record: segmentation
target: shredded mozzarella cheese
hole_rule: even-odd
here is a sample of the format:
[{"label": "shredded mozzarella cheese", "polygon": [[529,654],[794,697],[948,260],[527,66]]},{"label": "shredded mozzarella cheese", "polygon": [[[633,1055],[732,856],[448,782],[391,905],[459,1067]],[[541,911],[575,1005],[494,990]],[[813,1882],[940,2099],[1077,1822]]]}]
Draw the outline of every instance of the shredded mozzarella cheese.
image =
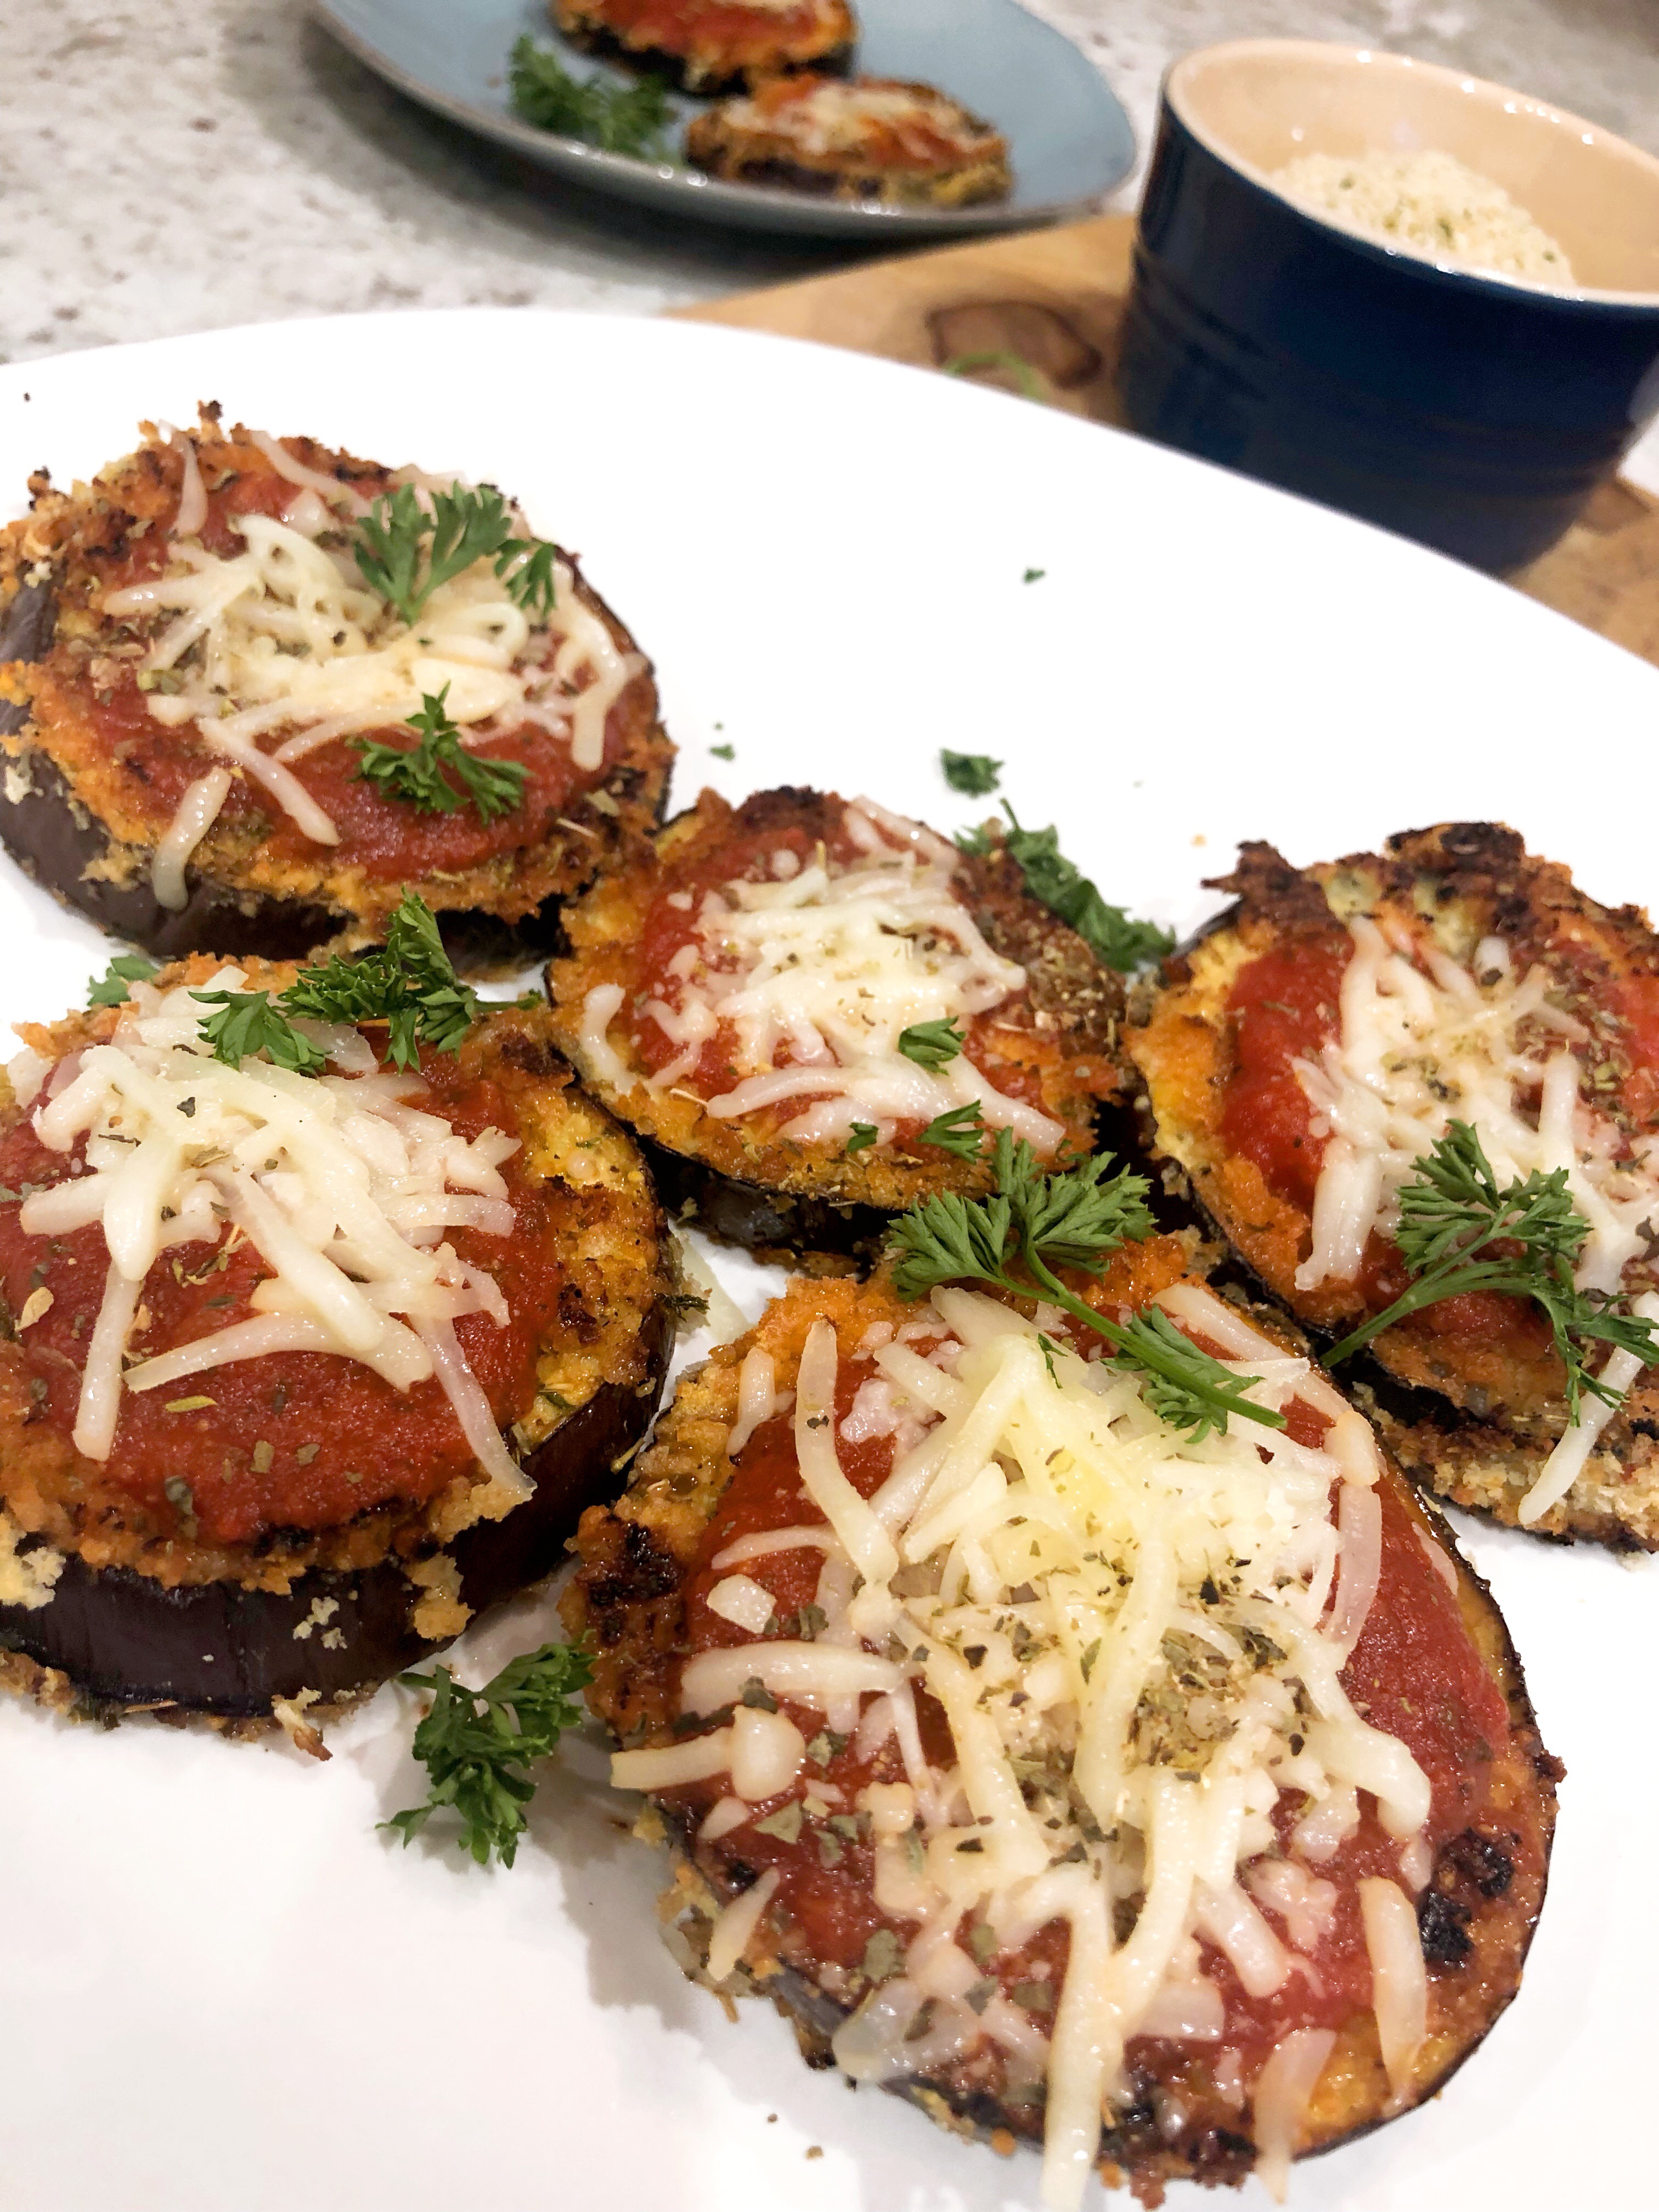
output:
[{"label": "shredded mozzarella cheese", "polygon": [[[280,519],[253,512],[231,517],[244,549],[230,556],[210,554],[198,540],[209,511],[192,441],[173,433],[184,455],[184,487],[164,572],[105,595],[104,612],[127,622],[167,616],[138,667],[152,717],[169,726],[192,725],[202,742],[262,784],[310,842],[337,843],[337,827],[287,765],[325,743],[404,723],[441,692],[450,720],[476,738],[529,720],[568,740],[574,766],[586,774],[602,767],[606,716],[644,661],[617,648],[605,618],[579,598],[569,563],[555,562],[555,604],[544,629],[535,628],[486,557],[434,590],[412,627],[365,584],[349,549],[324,540],[368,508],[351,488],[303,467],[275,440],[254,431],[252,441],[297,491]],[[185,793],[157,860],[157,894],[163,904],[181,905],[182,867],[225,799],[207,811],[203,777]],[[260,742],[287,727],[296,732],[268,754]]]},{"label": "shredded mozzarella cheese", "polygon": [[[1131,2037],[1153,2031],[1219,2041],[1225,2007],[1198,1969],[1201,1936],[1258,1996],[1307,1972],[1262,1914],[1269,1905],[1297,1950],[1317,1944],[1337,1892],[1296,1861],[1279,1861],[1273,1814],[1282,1790],[1310,1800],[1304,1830],[1348,1833],[1367,1790],[1389,1834],[1418,1839],[1430,1812],[1430,1784],[1405,1745],[1361,1719],[1339,1680],[1376,1590],[1380,1545],[1376,1447],[1363,1423],[1323,1450],[1243,1421],[1197,1442],[1170,1429],[1146,1407],[1133,1376],[1040,1346],[1037,1324],[978,1292],[938,1291],[926,1331],[951,1347],[942,1364],[895,1340],[864,1352],[907,1389],[926,1371],[938,1403],[874,1502],[863,1499],[839,1468],[832,1420],[840,1360],[834,1329],[815,1323],[799,1363],[794,1420],[802,1481],[834,1538],[817,1589],[825,1624],[815,1642],[763,1641],[698,1653],[683,1670],[684,1712],[721,1711],[752,1684],[830,1713],[864,1759],[896,1736],[908,1780],[869,1790],[880,1908],[916,1923],[900,1978],[884,1982],[835,2037],[836,2059],[859,2079],[894,2080],[989,2040],[1046,2076],[1045,2203],[1062,2212],[1079,2205]],[[976,1971],[957,1940],[970,1912],[1013,1948],[1057,1919],[1069,1928],[1068,1960],[1048,2038],[1000,1997],[977,2014],[959,2002]],[[1300,1398],[1344,1422],[1350,1411],[1307,1363],[1286,1356],[1207,1291],[1186,1284],[1166,1294],[1167,1309],[1258,1381],[1252,1395],[1276,1409]],[[1287,2038],[1258,2084],[1258,2142],[1270,2183],[1291,2153],[1331,2038]],[[1395,2072],[1412,2048],[1415,1915],[1395,1885],[1376,1882],[1407,1910],[1373,1901],[1377,2008]],[[927,1759],[915,1718],[919,1687],[945,1711],[955,1764],[942,1772]],[[618,1755],[617,1779],[661,1760],[688,1774],[687,1747]],[[1141,1893],[1128,1941],[1115,1939],[1113,1901]],[[754,1402],[774,1388],[770,1360],[752,1376]],[[720,1562],[765,1556],[746,1538]],[[779,1530],[780,1548],[796,1548],[811,1532]]]},{"label": "shredded mozzarella cheese", "polygon": [[1628,1146],[1613,1117],[1590,1103],[1578,1052],[1589,1042],[1582,1025],[1549,1003],[1553,977],[1540,965],[1516,978],[1506,945],[1489,939],[1478,949],[1474,973],[1435,948],[1394,941],[1367,917],[1348,923],[1354,946],[1340,988],[1341,1034],[1295,1071],[1314,1110],[1311,1133],[1328,1139],[1314,1198],[1312,1250],[1295,1277],[1300,1291],[1356,1279],[1370,1234],[1395,1227],[1398,1190],[1455,1119],[1473,1123],[1500,1182],[1565,1168],[1573,1200],[1590,1226],[1576,1277],[1581,1288],[1615,1293],[1627,1264],[1644,1249],[1644,1226],[1659,1197],[1659,1144],[1650,1138]]},{"label": "shredded mozzarella cheese", "polygon": [[[520,1140],[492,1129],[469,1141],[416,1102],[426,1088],[418,1074],[362,1072],[304,1078],[253,1058],[234,1068],[218,1062],[200,1031],[205,1012],[186,985],[164,992],[139,981],[110,1041],[61,1062],[33,1117],[35,1133],[49,1150],[65,1156],[84,1138],[84,1169],[26,1197],[19,1218],[26,1235],[55,1235],[98,1222],[110,1257],[103,1300],[88,1342],[73,1440],[82,1455],[101,1462],[112,1450],[124,1391],[149,1391],[225,1364],[281,1350],[314,1350],[366,1364],[401,1390],[435,1373],[481,1465],[516,1498],[531,1486],[501,1442],[489,1406],[454,1336],[455,1319],[481,1311],[504,1326],[509,1311],[494,1278],[460,1260],[443,1233],[456,1225],[508,1236],[515,1218],[500,1170]],[[273,1272],[253,1289],[254,1316],[122,1370],[145,1278],[164,1250],[190,1242],[222,1244],[228,1219],[232,1243],[247,1237]],[[374,1066],[356,1032],[302,1024],[338,1066]],[[242,972],[228,965],[205,988],[240,988]]]},{"label": "shredded mozzarella cheese", "polygon": [[[769,881],[731,880],[702,897],[693,959],[645,1009],[678,1051],[650,1081],[663,1092],[690,1079],[705,1045],[724,1024],[732,1032],[736,1082],[707,1103],[711,1115],[724,1121],[790,1101],[805,1108],[781,1127],[781,1138],[813,1144],[844,1142],[857,1121],[874,1126],[878,1144],[890,1143],[901,1123],[931,1122],[953,1108],[976,1102],[988,1128],[1006,1127],[1048,1157],[1065,1133],[1054,1119],[1000,1091],[965,1051],[929,1070],[898,1049],[907,1028],[948,1020],[963,1026],[1023,991],[1026,973],[988,945],[954,887],[956,852],[917,825],[860,799],[848,805],[843,820],[863,857],[847,866],[823,856]],[[594,989],[585,1004],[581,1044],[593,1073],[622,1089],[634,1086],[605,1033],[623,1000],[619,987]]]}]

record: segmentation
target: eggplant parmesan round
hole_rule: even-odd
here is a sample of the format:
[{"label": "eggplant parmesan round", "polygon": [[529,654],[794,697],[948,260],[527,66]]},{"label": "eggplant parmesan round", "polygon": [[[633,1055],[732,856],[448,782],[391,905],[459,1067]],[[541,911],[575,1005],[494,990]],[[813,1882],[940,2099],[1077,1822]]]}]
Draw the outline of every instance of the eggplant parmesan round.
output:
[{"label": "eggplant parmesan round", "polygon": [[196,958],[132,987],[129,1002],[26,1031],[0,1119],[0,1680],[65,1703],[266,1720],[337,1705],[453,1638],[476,1612],[551,1571],[584,1505],[615,1492],[617,1467],[649,1425],[666,1367],[672,1281],[663,1218],[633,1142],[574,1086],[541,1008],[489,1009],[445,1049],[420,1047],[417,1066],[381,1065],[386,1028],[306,1022],[231,1066],[201,1033],[210,1015],[194,992],[222,993],[230,1023],[265,1021],[292,969]]},{"label": "eggplant parmesan round", "polygon": [[694,166],[724,181],[771,185],[854,202],[957,207],[1006,197],[1013,184],[1006,141],[994,127],[937,88],[926,84],[864,76],[848,82],[822,76],[799,75],[765,82],[693,118],[686,135],[686,156]]},{"label": "eggplant parmesan round", "polygon": [[1435,2093],[1513,1998],[1544,1892],[1559,1768],[1541,1747],[1510,1644],[1490,1597],[1355,1413],[1295,1347],[1187,1274],[1189,1241],[1166,1237],[1121,1255],[1084,1294],[1108,1314],[1157,1304],[1188,1339],[1251,1378],[1250,1401],[1285,1416],[1278,1433],[1244,1418],[1199,1438],[1168,1427],[1132,1376],[1085,1352],[1063,1317],[951,1285],[906,1304],[886,1281],[794,1285],[750,1334],[685,1379],[619,1504],[584,1516],[565,1616],[598,1650],[590,1703],[622,1741],[612,1781],[647,1791],[674,1856],[683,1964],[722,1994],[768,1994],[793,2018],[807,2057],[905,2095],[960,2134],[1042,2141],[1046,2203],[1075,2208],[1092,2167],[1153,2203],[1170,2179],[1282,2183],[1287,2160],[1362,2132]]},{"label": "eggplant parmesan round", "polygon": [[843,66],[850,57],[857,27],[848,0],[552,0],[552,19],[561,33],[574,44],[660,70],[692,93],[708,92],[738,82],[757,82],[793,70]]},{"label": "eggplant parmesan round", "polygon": [[453,921],[517,927],[586,883],[623,842],[658,820],[672,757],[648,664],[565,552],[535,538],[499,493],[364,462],[302,438],[222,426],[210,407],[194,434],[146,432],[138,451],[64,494],[35,476],[31,514],[0,532],[0,836],[37,880],[103,926],[155,951],[301,957],[320,942],[375,942],[406,887]]},{"label": "eggplant parmesan round", "polygon": [[1007,1127],[1043,1158],[1093,1149],[1096,1109],[1119,1093],[1121,981],[1026,890],[1021,872],[993,834],[988,855],[973,856],[872,802],[786,787],[752,795],[735,809],[711,791],[565,913],[570,952],[547,969],[557,1036],[586,1082],[643,1140],[667,1204],[716,1235],[772,1256],[871,1254],[892,1214],[936,1192],[988,1187],[986,1131]]},{"label": "eggplant parmesan round", "polygon": [[[1158,1147],[1184,1168],[1198,1200],[1261,1282],[1310,1327],[1340,1333],[1384,1311],[1413,1282],[1396,1240],[1400,1191],[1455,1122],[1473,1127],[1500,1188],[1529,1177],[1564,1176],[1580,1245],[1563,1278],[1595,1309],[1631,1301],[1642,1314],[1659,1279],[1659,943],[1639,909],[1602,908],[1500,825],[1457,823],[1393,837],[1384,851],[1296,871],[1267,845],[1246,845],[1226,888],[1238,902],[1166,973],[1165,987],[1126,1038],[1146,1079]],[[1365,1401],[1405,1468],[1449,1499],[1541,1533],[1659,1548],[1659,1375],[1617,1352],[1602,1371],[1626,1394],[1615,1409],[1586,1390],[1575,1423],[1550,1322],[1534,1302],[1478,1287],[1427,1305],[1373,1339]]]}]

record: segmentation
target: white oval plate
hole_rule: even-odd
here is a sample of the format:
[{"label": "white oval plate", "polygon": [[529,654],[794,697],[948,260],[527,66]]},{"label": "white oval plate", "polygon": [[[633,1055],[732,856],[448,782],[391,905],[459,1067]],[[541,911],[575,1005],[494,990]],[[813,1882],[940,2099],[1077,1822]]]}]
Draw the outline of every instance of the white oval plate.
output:
[{"label": "white oval plate", "polygon": [[[33,466],[70,478],[129,448],[139,416],[189,420],[199,398],[258,424],[510,485],[539,527],[571,543],[659,664],[684,802],[707,780],[732,795],[784,780],[859,789],[952,828],[985,810],[944,787],[939,744],[1006,758],[1006,789],[1025,822],[1053,821],[1108,896],[1185,929],[1207,912],[1238,837],[1268,836],[1298,863],[1372,846],[1389,831],[1455,816],[1502,816],[1606,899],[1659,900],[1659,865],[1645,807],[1659,673],[1496,584],[1364,526],[1105,430],[921,372],[712,327],[472,309],[228,331],[0,368],[0,497],[14,513]],[[407,1752],[412,1701],[391,1690],[334,1735],[331,1764],[137,1723],[108,1735],[0,1700],[3,2212],[422,2212],[576,2206],[641,2212],[979,2212],[1036,2202],[1036,2164],[958,2144],[896,2101],[805,2070],[781,2020],[753,2007],[737,2027],[681,1978],[655,1935],[659,1862],[629,1838],[596,1746],[579,1742],[549,1775],[515,1870],[481,1872],[434,1839],[402,1852],[374,1824],[422,1793]],[[1568,1762],[1551,1895],[1520,1999],[1443,2098],[1292,2176],[1300,2212],[1537,2212],[1651,2203],[1650,2020],[1659,1957],[1648,1869],[1659,1804],[1649,1711],[1655,1568],[1475,1528],[1470,1540],[1526,1661],[1546,1741]],[[0,1020],[52,1015],[77,999],[110,948],[0,860]],[[549,1601],[529,1599],[460,1647],[473,1680],[542,1632]],[[717,1264],[752,1307],[766,1279],[725,1255]],[[1224,2201],[1182,2187],[1170,2206],[1218,2212]]]}]

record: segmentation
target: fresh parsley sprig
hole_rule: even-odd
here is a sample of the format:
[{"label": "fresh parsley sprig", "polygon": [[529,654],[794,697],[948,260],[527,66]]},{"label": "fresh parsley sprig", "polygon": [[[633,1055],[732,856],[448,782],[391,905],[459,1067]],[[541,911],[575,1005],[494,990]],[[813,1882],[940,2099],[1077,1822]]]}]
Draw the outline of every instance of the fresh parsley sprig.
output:
[{"label": "fresh parsley sprig", "polygon": [[552,50],[538,46],[527,33],[512,49],[509,81],[513,104],[518,113],[537,127],[582,141],[605,151],[659,162],[671,158],[666,140],[673,113],[661,81],[647,76],[627,85],[613,84],[598,75],[580,79],[566,69]]},{"label": "fresh parsley sprig", "polygon": [[985,1127],[979,1100],[972,1100],[946,1109],[934,1118],[918,1133],[916,1143],[943,1151],[959,1158],[970,1159],[978,1157],[982,1149]]},{"label": "fresh parsley sprig", "polygon": [[131,996],[130,985],[136,981],[148,981],[159,972],[157,964],[141,954],[118,955],[111,962],[104,975],[91,984],[88,1001],[88,1008],[112,1006],[127,1003]]},{"label": "fresh parsley sprig", "polygon": [[897,1050],[917,1065],[933,1073],[962,1054],[966,1035],[951,1018],[909,1026],[902,1031],[897,1040]]},{"label": "fresh parsley sprig", "polygon": [[889,1251],[898,1255],[893,1281],[901,1297],[918,1299],[944,1283],[970,1279],[1016,1296],[1046,1297],[1108,1340],[1118,1355],[1115,1365],[1143,1374],[1146,1401],[1162,1419],[1200,1440],[1212,1430],[1224,1433],[1234,1413],[1279,1430],[1285,1417],[1250,1402],[1245,1394],[1261,1378],[1235,1375],[1188,1340],[1160,1310],[1148,1308],[1121,1326],[1078,1298],[1053,1271],[1062,1267],[1098,1275],[1108,1255],[1127,1243],[1144,1240],[1153,1230],[1146,1179],[1124,1169],[1110,1174],[1111,1155],[1100,1153],[1060,1174],[1044,1174],[1025,1140],[1013,1141],[1006,1129],[998,1133],[993,1157],[996,1194],[972,1201],[956,1193],[935,1195],[900,1218],[889,1236]]},{"label": "fresh parsley sprig", "polygon": [[326,1056],[293,1026],[297,1018],[356,1025],[385,1021],[388,1026],[388,1060],[401,1069],[417,1065],[421,1043],[456,1054],[480,1006],[475,993],[458,979],[442,945],[434,915],[416,893],[408,892],[388,923],[386,945],[349,959],[335,955],[326,963],[301,969],[292,984],[274,998],[270,992],[197,991],[191,996],[218,1010],[202,1021],[201,1032],[220,1060],[233,1066],[264,1051],[274,1064],[307,1076],[322,1073]]},{"label": "fresh parsley sprig", "polygon": [[556,548],[544,541],[516,536],[510,509],[495,486],[471,487],[458,483],[422,497],[411,485],[402,485],[376,499],[357,527],[352,550],[365,583],[412,626],[434,591],[481,560],[489,559],[517,605],[545,622],[554,605]]},{"label": "fresh parsley sprig", "polygon": [[1001,845],[1020,866],[1030,894],[1081,935],[1106,966],[1125,974],[1165,956],[1174,948],[1173,934],[1106,902],[1093,883],[1060,854],[1056,827],[1031,831],[1021,826],[1006,800],[1003,802],[1011,828],[1000,835],[984,829],[960,833],[956,841],[962,850],[978,857],[991,857]]},{"label": "fresh parsley sprig", "polygon": [[593,1679],[590,1654],[585,1648],[550,1643],[515,1658],[476,1692],[458,1683],[448,1668],[438,1666],[430,1675],[408,1672],[397,1677],[406,1686],[432,1692],[434,1703],[414,1732],[413,1755],[428,1769],[429,1788],[426,1803],[398,1812],[380,1826],[400,1832],[405,1847],[435,1811],[453,1808],[463,1823],[458,1843],[482,1866],[495,1854],[508,1868],[514,1863],[519,1838],[527,1826],[525,1810],[538,1786],[526,1770],[552,1752],[561,1734],[581,1717],[574,1697]]},{"label": "fresh parsley sprig", "polygon": [[965,754],[942,748],[939,756],[943,775],[950,788],[969,796],[984,796],[997,789],[1003,763],[988,756]]},{"label": "fresh parsley sprig", "polygon": [[215,1058],[233,1068],[263,1052],[274,1065],[301,1075],[319,1075],[326,1065],[326,1055],[295,1030],[279,1002],[266,989],[246,994],[221,990],[192,992],[191,997],[217,1010],[200,1023],[200,1035],[213,1047]]},{"label": "fresh parsley sprig", "polygon": [[467,750],[459,741],[459,730],[447,713],[447,683],[437,695],[423,695],[421,713],[409,718],[406,726],[418,734],[420,742],[413,747],[398,746],[365,737],[351,740],[362,758],[356,779],[372,781],[386,795],[414,805],[420,811],[453,813],[471,804],[485,823],[520,806],[529,771],[521,762],[483,758]]},{"label": "fresh parsley sprig", "polygon": [[442,945],[435,916],[417,894],[410,892],[390,920],[386,945],[349,959],[337,955],[323,966],[304,969],[282,997],[283,1005],[301,1017],[353,1024],[385,1020],[388,1025],[388,1058],[402,1069],[417,1065],[420,1042],[454,1054],[480,1010],[476,993],[459,981]]},{"label": "fresh parsley sprig", "polygon": [[1500,1188],[1474,1127],[1455,1121],[1399,1191],[1400,1218],[1395,1238],[1413,1283],[1399,1298],[1330,1349],[1327,1364],[1340,1363],[1393,1324],[1441,1300],[1482,1290],[1531,1299],[1546,1316],[1565,1371],[1569,1416],[1576,1425],[1584,1392],[1615,1406],[1620,1396],[1588,1370],[1587,1346],[1596,1342],[1633,1352],[1648,1365],[1659,1364],[1654,1323],[1629,1313],[1615,1312],[1599,1296],[1579,1290],[1572,1278],[1590,1226],[1571,1197],[1567,1169],[1529,1175]]}]

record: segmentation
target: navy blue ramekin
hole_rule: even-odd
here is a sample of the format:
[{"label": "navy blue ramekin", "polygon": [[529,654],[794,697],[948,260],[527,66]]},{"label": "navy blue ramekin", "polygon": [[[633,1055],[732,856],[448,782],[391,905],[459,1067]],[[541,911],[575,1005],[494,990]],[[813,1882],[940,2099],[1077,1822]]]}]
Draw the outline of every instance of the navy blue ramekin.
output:
[{"label": "navy blue ramekin", "polygon": [[[1187,57],[1167,75],[1121,337],[1119,387],[1130,427],[1146,435],[1334,506],[1497,573],[1517,568],[1553,544],[1659,408],[1659,162],[1585,123],[1498,88],[1390,55],[1291,40],[1244,40]],[[1567,249],[1576,276],[1595,289],[1558,289],[1455,268],[1379,244],[1297,204],[1267,181],[1272,170],[1305,152],[1358,155],[1370,148],[1446,150],[1498,182]]]}]

